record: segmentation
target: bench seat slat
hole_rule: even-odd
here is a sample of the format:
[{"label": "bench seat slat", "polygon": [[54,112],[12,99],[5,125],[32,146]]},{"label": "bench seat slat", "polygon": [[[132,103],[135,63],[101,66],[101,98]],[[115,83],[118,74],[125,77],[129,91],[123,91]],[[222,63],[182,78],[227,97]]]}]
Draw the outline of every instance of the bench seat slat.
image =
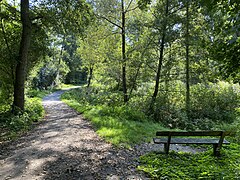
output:
[{"label": "bench seat slat", "polygon": [[[170,144],[217,144],[219,143],[219,139],[211,138],[213,139],[207,138],[209,139],[203,138],[171,138],[171,140]],[[168,138],[153,138],[154,142],[154,143],[159,144],[166,144],[168,140]],[[226,140],[225,141],[224,139],[223,144],[231,144]]]}]

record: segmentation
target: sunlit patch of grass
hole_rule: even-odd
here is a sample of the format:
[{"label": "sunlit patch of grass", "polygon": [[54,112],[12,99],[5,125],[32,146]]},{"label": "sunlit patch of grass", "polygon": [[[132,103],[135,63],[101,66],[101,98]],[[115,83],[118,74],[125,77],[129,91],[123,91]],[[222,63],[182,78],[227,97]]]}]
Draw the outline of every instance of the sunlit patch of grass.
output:
[{"label": "sunlit patch of grass", "polygon": [[27,97],[31,98],[35,97],[33,98],[37,98],[41,99],[48,94],[52,92],[51,90],[28,90],[27,93]]},{"label": "sunlit patch of grass", "polygon": [[65,84],[63,83],[57,88],[61,89],[68,88],[72,88],[77,86],[73,84]]},{"label": "sunlit patch of grass", "polygon": [[230,146],[226,146],[221,152],[221,157],[214,157],[212,154],[212,150],[205,152],[196,154],[186,153],[181,153],[171,152],[169,155],[152,153],[140,157],[140,164],[138,168],[139,170],[143,171],[149,175],[153,179],[187,179],[191,180],[200,179],[213,179],[211,180],[220,179],[240,179],[240,153],[239,155],[240,146],[236,144],[231,144]]}]

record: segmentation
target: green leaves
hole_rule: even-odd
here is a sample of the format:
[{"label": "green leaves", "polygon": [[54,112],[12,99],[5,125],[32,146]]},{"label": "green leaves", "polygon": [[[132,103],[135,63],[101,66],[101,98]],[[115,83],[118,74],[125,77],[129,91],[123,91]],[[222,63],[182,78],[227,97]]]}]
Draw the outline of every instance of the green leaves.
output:
[{"label": "green leaves", "polygon": [[138,0],[138,6],[141,10],[145,10],[148,6],[149,5],[151,4],[151,0]]}]

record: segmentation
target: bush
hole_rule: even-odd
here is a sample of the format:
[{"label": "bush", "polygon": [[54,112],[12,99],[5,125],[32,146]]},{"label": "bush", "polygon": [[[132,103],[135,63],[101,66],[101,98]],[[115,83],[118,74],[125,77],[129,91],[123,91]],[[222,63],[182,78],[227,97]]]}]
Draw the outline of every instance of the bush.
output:
[{"label": "bush", "polygon": [[[156,122],[160,122],[167,127],[173,128],[190,129],[188,130],[199,129],[206,130],[213,129],[216,124],[225,123],[233,123],[236,119],[239,114],[237,110],[239,108],[240,100],[240,89],[239,85],[235,85],[227,82],[210,83],[206,85],[202,84],[198,84],[191,87],[191,94],[190,117],[190,122],[186,116],[185,103],[185,96],[184,83],[179,81],[170,84],[167,91],[160,91],[154,105],[154,109],[152,115]],[[145,106],[143,109],[149,106],[149,102],[152,100],[150,99],[145,102]],[[164,89],[163,84],[161,87],[162,90]]]},{"label": "bush", "polygon": [[52,92],[53,91],[47,90],[36,90],[30,89],[32,90],[28,90],[27,93],[27,97],[32,98],[42,98],[48,94]]},{"label": "bush", "polygon": [[221,81],[215,84],[211,83],[207,85],[199,84],[191,87],[191,118],[194,119],[202,119],[206,118],[218,123],[232,123],[236,118],[238,116],[237,109],[239,107],[240,101],[240,92],[239,94],[240,87],[237,85],[232,84],[225,82],[221,82]]},{"label": "bush", "polygon": [[226,123],[221,124],[215,127],[217,129],[221,129],[232,132],[231,136],[229,137],[230,141],[236,143],[240,144],[240,117],[238,117],[232,124]]},{"label": "bush", "polygon": [[[75,90],[64,94],[68,99],[75,100],[81,104],[85,105],[80,105],[82,111],[86,110],[94,106],[102,105],[109,106],[109,109],[115,109],[122,108],[122,111],[127,119],[132,119],[136,121],[141,121],[141,119],[152,119],[168,128],[177,128],[191,130],[201,129],[202,130],[208,130],[213,129],[217,124],[228,123],[233,123],[236,118],[240,113],[236,110],[239,108],[240,100],[239,85],[223,82],[205,84],[196,84],[191,87],[190,121],[187,117],[185,106],[185,84],[180,81],[174,81],[169,83],[167,89],[164,84],[160,84],[160,90],[153,107],[153,111],[149,112],[149,107],[151,102],[152,84],[146,84],[133,92],[128,103],[124,105],[121,92],[117,91],[111,91],[97,87],[88,88],[84,87],[80,90]],[[116,111],[111,113],[117,113]]]}]

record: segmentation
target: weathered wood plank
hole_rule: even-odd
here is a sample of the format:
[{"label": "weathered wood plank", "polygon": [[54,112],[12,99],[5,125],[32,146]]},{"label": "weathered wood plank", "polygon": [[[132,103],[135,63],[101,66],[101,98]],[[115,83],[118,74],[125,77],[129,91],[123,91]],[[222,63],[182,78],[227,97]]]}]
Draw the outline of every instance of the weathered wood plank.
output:
[{"label": "weathered wood plank", "polygon": [[231,134],[229,133],[231,132],[220,131],[158,131],[157,133],[156,131],[156,136],[221,136],[223,132],[224,132],[224,136]]},{"label": "weathered wood plank", "polygon": [[[217,144],[219,143],[219,139],[211,138],[171,138],[170,144]],[[168,142],[168,138],[153,138],[154,143],[159,144],[167,144]],[[223,144],[229,144],[231,143],[226,140],[223,140]]]}]

